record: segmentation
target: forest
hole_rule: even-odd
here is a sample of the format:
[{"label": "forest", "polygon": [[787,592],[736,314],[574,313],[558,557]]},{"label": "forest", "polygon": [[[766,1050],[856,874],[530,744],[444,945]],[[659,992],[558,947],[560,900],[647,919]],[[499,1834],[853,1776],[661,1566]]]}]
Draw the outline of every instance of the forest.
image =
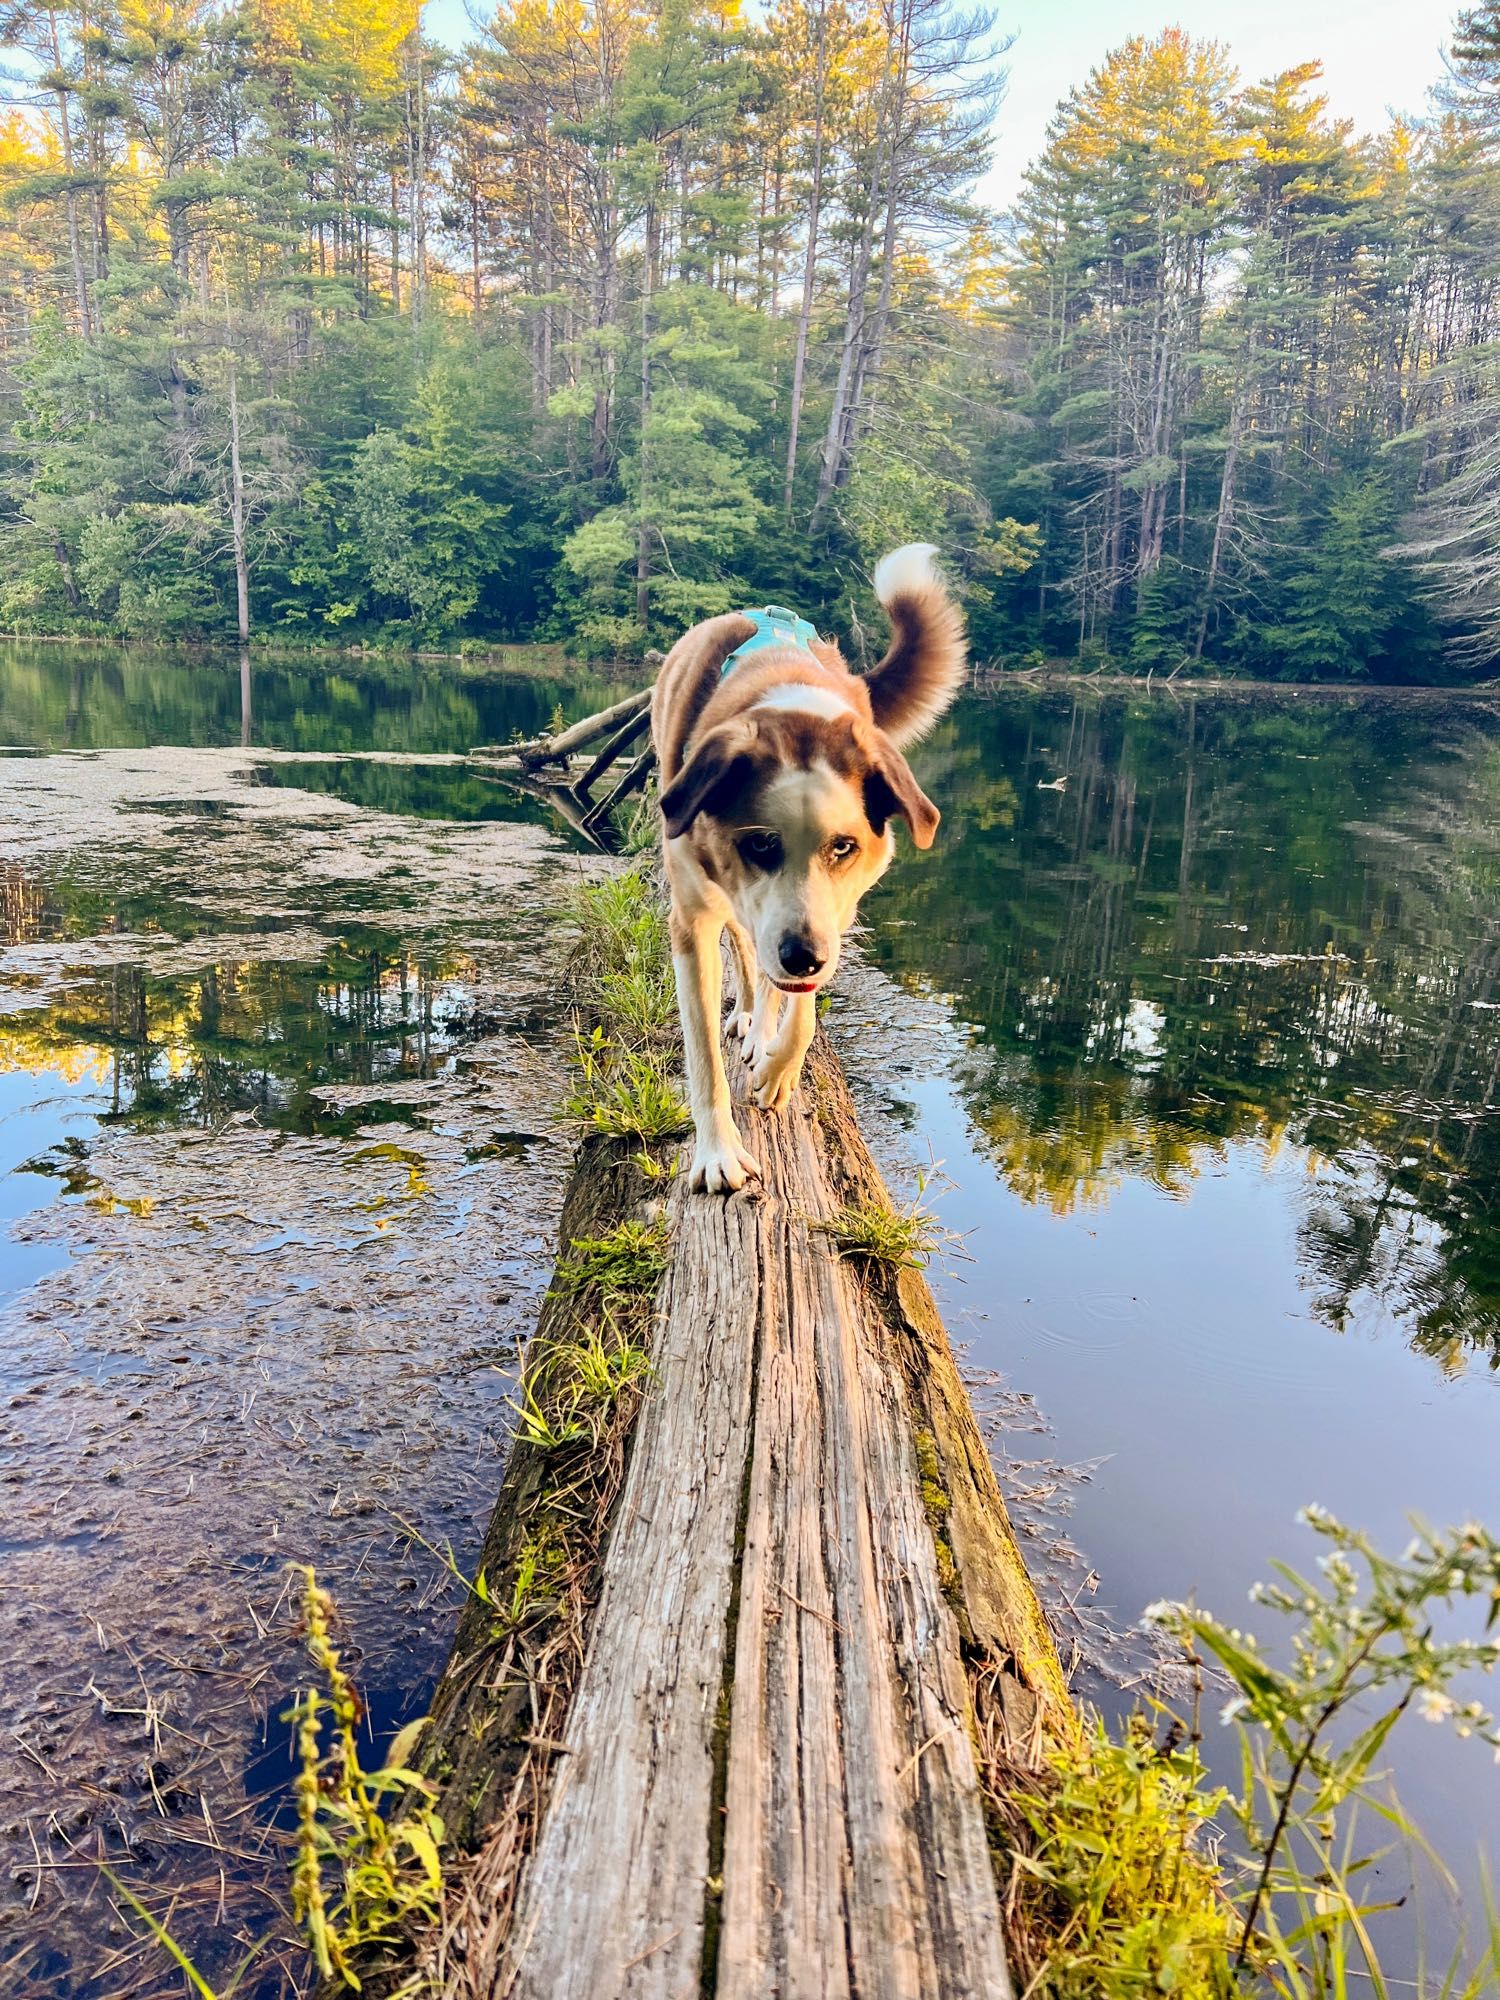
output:
[{"label": "forest", "polygon": [[0,121],[0,629],[11,633],[473,651],[544,638],[594,660],[637,658],[697,617],[750,602],[791,601],[861,653],[879,628],[867,576],[894,542],[934,540],[961,583],[981,664],[1392,682],[1485,678],[1500,647],[1500,0],[1459,16],[1430,115],[1367,136],[1330,114],[1315,60],[1263,80],[1239,75],[1230,49],[1173,30],[1126,39],[1060,103],[1013,211],[988,213],[974,197],[1003,101],[1004,51],[989,17],[949,0],[780,0],[754,17],[735,0],[506,0],[460,54],[433,41],[413,0],[5,1],[8,107]]}]

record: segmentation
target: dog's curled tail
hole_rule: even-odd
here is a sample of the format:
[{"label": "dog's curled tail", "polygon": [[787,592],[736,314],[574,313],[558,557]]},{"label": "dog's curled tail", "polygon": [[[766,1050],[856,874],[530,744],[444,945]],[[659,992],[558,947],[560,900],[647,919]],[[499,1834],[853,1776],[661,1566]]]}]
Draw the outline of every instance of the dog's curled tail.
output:
[{"label": "dog's curled tail", "polygon": [[963,682],[966,663],[965,627],[960,611],[935,564],[936,548],[919,542],[901,547],[882,558],[874,572],[874,590],[894,626],[890,649],[866,678],[876,724],[901,747],[922,737],[945,712]]}]

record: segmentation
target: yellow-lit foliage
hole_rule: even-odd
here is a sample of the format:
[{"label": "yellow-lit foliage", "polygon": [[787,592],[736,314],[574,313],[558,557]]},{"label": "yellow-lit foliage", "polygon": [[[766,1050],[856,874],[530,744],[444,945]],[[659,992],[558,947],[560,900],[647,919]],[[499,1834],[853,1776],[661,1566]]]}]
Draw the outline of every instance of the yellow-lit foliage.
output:
[{"label": "yellow-lit foliage", "polygon": [[339,0],[337,5],[323,4],[323,0],[255,0],[254,10],[259,28],[273,48],[310,57],[325,56],[342,65],[362,89],[378,94],[395,89],[401,75],[400,55],[420,30],[422,7],[419,0]]}]

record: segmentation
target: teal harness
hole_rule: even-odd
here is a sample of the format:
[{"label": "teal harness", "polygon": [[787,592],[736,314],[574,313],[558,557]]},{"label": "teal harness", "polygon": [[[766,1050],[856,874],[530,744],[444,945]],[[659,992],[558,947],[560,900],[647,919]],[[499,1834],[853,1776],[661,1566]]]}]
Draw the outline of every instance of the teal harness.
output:
[{"label": "teal harness", "polygon": [[815,626],[784,607],[771,605],[756,609],[747,609],[741,615],[751,620],[757,628],[754,634],[727,656],[723,667],[721,677],[755,651],[768,646],[791,645],[806,649],[817,636]]}]

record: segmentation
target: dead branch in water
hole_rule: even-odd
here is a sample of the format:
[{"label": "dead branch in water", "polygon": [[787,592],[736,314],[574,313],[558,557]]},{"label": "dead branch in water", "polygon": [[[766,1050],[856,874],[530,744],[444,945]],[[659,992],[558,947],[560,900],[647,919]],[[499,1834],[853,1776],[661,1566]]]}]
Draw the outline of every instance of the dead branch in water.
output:
[{"label": "dead branch in water", "polygon": [[[587,841],[606,852],[618,853],[622,839],[612,817],[615,809],[646,784],[656,763],[655,748],[648,743],[602,797],[595,799],[594,790],[649,729],[652,689],[645,689],[558,732],[508,746],[489,746],[471,751],[469,762],[479,775],[545,800]],[[582,771],[574,770],[574,758],[600,744]],[[541,775],[554,766],[554,775]]]}]

